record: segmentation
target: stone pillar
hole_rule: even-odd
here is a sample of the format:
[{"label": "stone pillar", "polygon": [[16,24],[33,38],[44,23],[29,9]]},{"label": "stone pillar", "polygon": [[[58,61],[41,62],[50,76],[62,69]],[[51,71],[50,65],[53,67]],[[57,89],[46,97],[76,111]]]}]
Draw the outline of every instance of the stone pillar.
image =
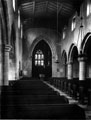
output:
[{"label": "stone pillar", "polygon": [[79,80],[85,80],[86,78],[86,57],[80,57],[78,58],[79,64]]},{"label": "stone pillar", "polygon": [[82,105],[83,104],[85,103],[86,89],[86,59],[85,55],[80,55],[78,59],[79,63],[79,101]]},{"label": "stone pillar", "polygon": [[5,45],[4,50],[4,69],[3,73],[4,71],[3,76],[4,74],[3,79],[3,84],[4,86],[8,86],[9,82],[8,83],[9,79],[9,53],[11,49],[11,46],[9,45]]},{"label": "stone pillar", "polygon": [[64,66],[65,72],[65,79],[67,76],[67,64],[65,62]]},{"label": "stone pillar", "polygon": [[73,66],[72,61],[70,62],[68,62],[67,67],[67,74],[68,72],[67,76],[69,80],[72,80],[73,76]]}]

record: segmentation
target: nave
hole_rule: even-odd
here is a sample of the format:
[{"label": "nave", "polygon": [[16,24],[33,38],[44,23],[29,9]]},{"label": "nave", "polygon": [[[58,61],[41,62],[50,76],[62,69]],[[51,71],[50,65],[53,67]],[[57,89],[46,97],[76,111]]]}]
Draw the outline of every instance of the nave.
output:
[{"label": "nave", "polygon": [[70,119],[74,120],[76,119],[85,120],[85,115],[84,110],[75,104],[69,104],[69,102],[67,98],[63,96],[61,96],[44,82],[43,80],[31,78],[23,78],[17,81],[11,81],[8,87],[4,87],[2,88],[1,111],[1,118],[4,119],[63,119],[61,120],[65,119],[69,120]]},{"label": "nave", "polygon": [[[0,0],[0,100],[0,119],[19,119],[17,118],[24,119],[33,119],[37,118],[60,119],[84,119],[84,109],[86,116],[86,120],[91,120],[91,53],[91,0]],[[40,78],[44,78],[41,81]]]}]

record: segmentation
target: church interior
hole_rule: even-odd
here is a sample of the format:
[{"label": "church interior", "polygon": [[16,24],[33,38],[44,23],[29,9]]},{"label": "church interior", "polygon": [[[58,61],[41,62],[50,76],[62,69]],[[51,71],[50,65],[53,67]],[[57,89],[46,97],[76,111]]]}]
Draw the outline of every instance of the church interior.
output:
[{"label": "church interior", "polygon": [[91,53],[90,55],[91,49],[91,0],[0,0],[0,119],[48,119],[71,120],[91,120]]}]

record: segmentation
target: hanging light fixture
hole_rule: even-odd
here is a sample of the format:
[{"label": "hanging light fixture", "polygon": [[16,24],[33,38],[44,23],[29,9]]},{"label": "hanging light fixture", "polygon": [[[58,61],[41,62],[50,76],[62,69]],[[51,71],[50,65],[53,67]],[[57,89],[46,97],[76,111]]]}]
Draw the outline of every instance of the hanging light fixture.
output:
[{"label": "hanging light fixture", "polygon": [[[57,41],[58,39],[58,0],[57,1],[57,5],[56,3],[57,7],[57,17],[56,15],[57,19],[56,17],[57,23],[57,29],[56,27],[57,31]],[[58,58],[58,56],[56,56],[56,61],[54,62],[58,64],[59,63]]]}]

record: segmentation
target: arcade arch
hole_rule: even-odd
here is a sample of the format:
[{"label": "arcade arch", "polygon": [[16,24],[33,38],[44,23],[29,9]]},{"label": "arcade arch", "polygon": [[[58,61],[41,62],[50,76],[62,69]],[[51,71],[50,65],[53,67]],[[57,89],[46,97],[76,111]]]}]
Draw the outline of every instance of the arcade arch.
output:
[{"label": "arcade arch", "polygon": [[68,79],[78,78],[79,76],[79,68],[78,55],[78,50],[76,45],[72,44],[69,51],[68,58]]},{"label": "arcade arch", "polygon": [[62,55],[62,62],[63,68],[63,72],[65,79],[67,76],[67,55],[65,50],[63,50]]},{"label": "arcade arch", "polygon": [[87,34],[82,44],[82,51],[84,59],[85,64],[86,64],[85,68],[86,72],[86,78],[91,78],[91,33],[87,33]]}]

